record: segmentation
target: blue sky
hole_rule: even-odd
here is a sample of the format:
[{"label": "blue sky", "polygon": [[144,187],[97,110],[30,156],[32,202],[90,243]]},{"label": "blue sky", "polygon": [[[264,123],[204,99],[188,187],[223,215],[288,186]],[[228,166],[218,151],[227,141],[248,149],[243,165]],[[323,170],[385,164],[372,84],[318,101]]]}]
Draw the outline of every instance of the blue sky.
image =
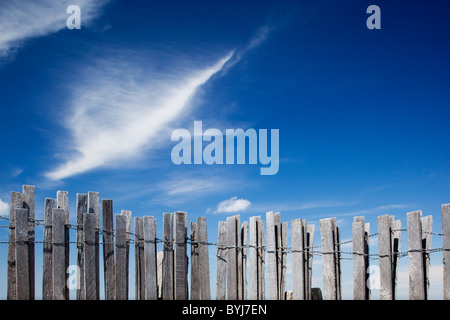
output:
[{"label": "blue sky", "polygon": [[[241,221],[272,210],[281,212],[282,222],[301,217],[317,226],[321,218],[336,216],[344,239],[350,239],[352,216],[364,215],[375,233],[377,215],[393,214],[406,226],[406,212],[418,210],[433,215],[435,232],[441,232],[441,204],[450,202],[450,150],[449,146],[450,84],[448,1],[207,1],[122,1],[118,0],[22,1],[0,1],[0,123],[2,155],[0,159],[0,213],[7,216],[10,191],[20,191],[23,184],[36,185],[36,216],[42,219],[45,197],[55,197],[57,190],[69,191],[73,221],[76,193],[99,192],[102,199],[113,199],[116,214],[122,209],[131,210],[134,217],[148,215],[156,216],[160,235],[163,212],[187,211],[189,222],[206,215],[210,241],[217,241],[217,223],[232,214],[241,214]],[[178,128],[193,130],[194,120],[201,120],[205,129],[279,129],[280,166],[277,175],[260,176],[260,165],[174,165],[171,160],[171,151],[177,142],[171,141],[171,133]],[[68,30],[66,7],[72,4],[81,6],[82,29]],[[366,7],[375,3],[381,8],[381,30],[368,30]],[[442,298],[439,276],[441,257],[438,252],[431,257],[436,275],[430,289],[434,297]],[[317,260],[316,285],[321,286],[321,258]],[[351,281],[351,263],[344,268],[344,280]],[[2,284],[5,280],[6,262],[0,268]],[[433,237],[432,247],[441,247],[441,239]],[[352,298],[350,282],[343,297]],[[401,249],[407,250],[406,233]],[[407,273],[407,257],[402,267]],[[7,239],[6,229],[0,239]],[[407,298],[407,290],[400,293]]]}]

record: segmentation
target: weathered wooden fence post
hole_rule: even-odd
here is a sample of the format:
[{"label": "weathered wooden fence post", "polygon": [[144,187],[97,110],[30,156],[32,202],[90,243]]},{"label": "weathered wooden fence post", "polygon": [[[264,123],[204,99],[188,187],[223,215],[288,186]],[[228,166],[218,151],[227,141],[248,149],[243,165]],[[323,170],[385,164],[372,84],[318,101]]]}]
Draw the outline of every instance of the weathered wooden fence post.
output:
[{"label": "weathered wooden fence post", "polygon": [[247,285],[247,266],[248,244],[248,221],[244,221],[242,224],[241,231],[242,263],[240,272],[242,273],[242,300],[247,300],[248,298]]},{"label": "weathered wooden fence post", "polygon": [[258,218],[260,221],[260,217],[252,216],[249,220],[249,238],[250,254],[249,258],[250,262],[250,300],[259,300],[259,289],[258,291],[259,283],[259,277],[260,271],[258,267],[258,247],[259,243],[258,230]]},{"label": "weathered wooden fence post", "polygon": [[175,271],[174,269],[175,278],[174,276],[175,284],[175,293],[174,295],[176,300],[188,300],[187,275],[188,271],[187,248],[187,212],[175,212],[175,238],[174,263]]},{"label": "weathered wooden fence post", "polygon": [[433,217],[431,215],[423,217],[421,222],[422,224],[422,243],[423,255],[424,265],[425,295],[425,299],[428,299],[428,292],[430,284],[430,273],[429,275],[430,267],[430,252],[431,246]]},{"label": "weathered wooden fence post", "polygon": [[157,267],[156,234],[156,219],[152,216],[144,216],[143,220],[144,228],[144,250],[145,272],[145,300],[157,300],[158,296],[157,279]]},{"label": "weathered wooden fence post", "polygon": [[391,225],[392,221],[391,217],[388,215],[384,215],[377,218],[378,230],[378,246],[380,277],[380,300],[393,300],[394,298],[393,280],[392,261]]},{"label": "weathered wooden fence post", "polygon": [[97,246],[96,237],[96,218],[95,213],[84,213],[83,222],[83,244],[84,242],[83,251],[83,264],[84,274],[83,280],[84,284],[83,287],[84,293],[80,296],[86,300],[97,300],[97,286],[96,263],[96,244]]},{"label": "weathered wooden fence post", "polygon": [[99,198],[99,193],[89,191],[88,196],[87,213],[93,213],[95,217],[95,223],[94,227],[95,231],[95,279],[96,283],[95,285],[96,299],[99,300],[100,298],[100,249],[99,226],[100,228],[99,222],[100,212],[99,203],[100,205]]},{"label": "weathered wooden fence post", "polygon": [[102,228],[103,242],[104,275],[105,297],[106,300],[115,300],[115,267],[114,238],[113,215],[113,204],[112,200],[108,199],[102,199],[102,220],[103,224]]},{"label": "weathered wooden fence post", "polygon": [[135,249],[135,300],[145,300],[145,276],[144,245],[144,232],[143,217],[135,217],[134,221]]},{"label": "weathered wooden fence post", "polygon": [[[194,225],[194,241],[197,242],[195,247],[196,251],[196,255],[192,257],[198,261],[191,260],[191,272],[197,273],[196,281],[198,281],[197,298],[191,296],[191,299],[211,300],[210,289],[209,260],[207,230],[206,217],[197,217],[197,223],[191,224],[191,229]],[[192,235],[192,229],[191,232]]]},{"label": "weathered wooden fence post", "polygon": [[443,296],[444,300],[450,300],[450,204],[442,204],[442,222],[443,244]]},{"label": "weathered wooden fence post", "polygon": [[367,270],[369,266],[368,253],[368,240],[369,242],[367,230],[368,226],[364,221],[364,217],[355,217],[352,225],[353,241],[353,296],[354,300],[369,300],[369,292],[367,283],[368,277]]},{"label": "weathered wooden fence post", "polygon": [[[126,217],[126,262],[127,260],[126,269],[126,279],[129,279],[129,264],[130,260],[129,253],[130,240],[131,232],[131,218],[132,212],[128,210],[121,210],[121,215],[122,215]],[[126,289],[127,294],[127,298],[128,300],[129,290],[129,280],[127,280],[126,283],[127,288]]]},{"label": "weathered wooden fence post", "polygon": [[[410,282],[409,289],[409,296],[410,300],[425,300],[427,296],[427,281],[426,274],[427,276],[426,265],[426,250],[427,244],[423,242],[423,235],[422,220],[422,211],[415,211],[407,214],[408,240],[409,270],[409,278]],[[426,224],[426,231],[430,235],[431,224],[428,216],[425,220]]]},{"label": "weathered wooden fence post", "polygon": [[84,223],[84,215],[88,212],[87,208],[88,196],[87,194],[76,194],[76,219],[77,223],[76,230],[76,240],[77,244],[76,257],[76,261],[79,273],[77,279],[76,300],[85,300],[84,279],[84,233],[83,229]]},{"label": "weathered wooden fence post", "polygon": [[23,209],[15,208],[15,216],[16,226],[15,230],[16,246],[15,245],[16,253],[17,291],[17,300],[31,300],[31,287],[29,273],[29,267],[30,261],[29,257],[28,234],[28,209],[22,208]]},{"label": "weathered wooden fence post", "polygon": [[23,194],[16,192],[11,192],[10,212],[9,223],[9,234],[8,257],[8,272],[7,295],[7,300],[17,300],[17,284],[16,255],[16,221],[15,217],[16,215],[15,208],[23,208]]},{"label": "weathered wooden fence post", "polygon": [[336,219],[334,218],[320,219],[320,225],[322,244],[323,266],[323,296],[325,300],[338,300],[341,298],[340,293],[340,262],[339,260],[340,256],[338,251],[339,249],[338,241],[339,241],[338,229],[336,226]]},{"label": "weathered wooden fence post", "polygon": [[304,224],[302,219],[296,219],[291,221],[292,253],[292,268],[293,290],[293,300],[306,300],[306,277],[305,248],[305,234]]},{"label": "weathered wooden fence post", "polygon": [[29,185],[24,185],[22,189],[23,193],[23,208],[28,209],[28,231],[27,240],[29,260],[29,270],[28,274],[29,278],[30,294],[30,300],[35,300],[35,220],[35,186]]},{"label": "weathered wooden fence post", "polygon": [[43,254],[43,264],[42,287],[42,300],[52,300],[53,296],[53,279],[52,256],[53,249],[52,242],[52,209],[57,208],[57,204],[56,199],[45,198],[44,217]]},{"label": "weathered wooden fence post", "polygon": [[[64,210],[64,238],[63,243],[64,241],[65,255],[65,283],[67,283],[68,277],[69,260],[70,248],[69,238],[70,238],[69,215],[69,199],[67,191],[57,191],[57,207]],[[69,288],[65,285],[64,287],[65,293],[64,295],[66,300],[69,300]]]},{"label": "weathered wooden fence post", "polygon": [[266,219],[267,241],[267,248],[269,280],[269,300],[278,300],[278,286],[277,267],[276,244],[275,221],[275,215],[273,211],[271,211],[266,213]]},{"label": "weathered wooden fence post", "polygon": [[115,216],[115,223],[116,227],[115,232],[115,259],[114,263],[115,271],[114,273],[115,277],[115,300],[127,300],[128,297],[127,286],[128,279],[126,275],[128,260],[127,262],[126,241],[126,232],[127,218],[125,215],[117,214]]},{"label": "weathered wooden fence post", "polygon": [[238,293],[237,264],[237,245],[238,241],[237,236],[237,219],[235,215],[231,217],[227,217],[227,244],[228,248],[226,256],[227,256],[226,270],[227,276],[227,300],[238,300]]},{"label": "weathered wooden fence post", "polygon": [[219,221],[218,228],[218,235],[217,258],[217,265],[216,288],[216,300],[225,300],[226,298],[227,271],[227,250],[226,248],[228,239],[227,238],[227,222]]},{"label": "weathered wooden fence post", "polygon": [[162,296],[164,300],[174,300],[174,261],[173,238],[173,213],[164,213],[163,218],[163,238],[164,242],[163,247],[163,264],[162,268],[163,272],[162,277]]},{"label": "weathered wooden fence post", "polygon": [[52,209],[52,233],[53,255],[53,300],[67,300],[66,291],[66,269],[65,265],[66,261],[65,252],[66,254],[65,246],[66,242],[65,223],[65,219],[66,213],[65,209],[59,208],[55,209]]}]

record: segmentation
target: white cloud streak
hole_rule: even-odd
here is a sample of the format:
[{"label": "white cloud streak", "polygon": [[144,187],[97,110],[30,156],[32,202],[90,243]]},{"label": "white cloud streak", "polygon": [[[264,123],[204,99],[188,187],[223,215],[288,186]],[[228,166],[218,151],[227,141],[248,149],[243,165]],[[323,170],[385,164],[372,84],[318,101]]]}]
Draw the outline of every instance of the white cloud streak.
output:
[{"label": "white cloud streak", "polygon": [[72,111],[65,124],[71,136],[70,142],[75,150],[63,165],[45,174],[50,180],[59,180],[97,168],[122,164],[127,160],[135,160],[141,156],[143,151],[147,150],[154,144],[158,134],[172,121],[182,114],[195,92],[215,74],[220,71],[228,60],[232,57],[231,53],[211,66],[199,70],[182,72],[178,71],[172,74],[153,74],[144,68],[128,62],[129,58],[124,56],[118,59],[104,59],[95,67],[87,70],[87,79],[84,85],[79,85],[74,89]]},{"label": "white cloud streak", "polygon": [[10,212],[10,205],[8,203],[4,202],[0,199],[0,216],[9,216]]},{"label": "white cloud streak", "polygon": [[105,4],[108,0],[75,0],[65,1],[43,0],[39,1],[31,0],[23,0],[19,1],[2,1],[0,13],[0,57],[6,57],[21,47],[26,40],[55,33],[65,28],[67,19],[70,15],[66,12],[68,5],[78,5],[81,10],[81,16],[82,26],[98,16],[100,7]]},{"label": "white cloud streak", "polygon": [[233,197],[231,198],[223,201],[218,204],[217,209],[214,213],[231,213],[243,211],[247,209],[251,204],[251,202],[245,199],[238,199],[237,197]]}]

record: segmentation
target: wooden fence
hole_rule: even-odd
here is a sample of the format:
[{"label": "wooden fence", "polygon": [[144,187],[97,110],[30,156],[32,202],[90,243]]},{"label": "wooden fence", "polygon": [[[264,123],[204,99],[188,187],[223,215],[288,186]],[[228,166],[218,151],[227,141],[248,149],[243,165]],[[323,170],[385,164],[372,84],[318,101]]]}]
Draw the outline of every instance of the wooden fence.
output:
[{"label": "wooden fence", "polygon": [[[358,300],[370,299],[369,276],[369,262],[378,258],[380,273],[380,300],[396,300],[399,258],[409,256],[409,298],[416,300],[428,299],[430,253],[443,251],[443,299],[450,300],[450,204],[442,205],[442,233],[432,233],[432,216],[422,217],[421,211],[407,213],[407,229],[402,229],[401,221],[389,215],[378,216],[376,233],[370,235],[370,227],[363,217],[354,217],[351,240],[342,243],[336,218],[320,219],[320,245],[314,246],[315,225],[310,225],[303,219],[290,220],[291,246],[288,246],[289,222],[282,222],[280,212],[266,212],[265,221],[259,216],[254,216],[241,223],[241,216],[234,215],[219,223],[217,243],[208,242],[206,217],[199,217],[188,226],[187,212],[163,213],[163,239],[157,238],[157,219],[151,216],[135,217],[133,233],[131,229],[131,211],[122,210],[120,214],[113,214],[113,200],[100,200],[97,192],[76,195],[76,225],[69,224],[69,197],[67,192],[58,191],[55,199],[45,198],[44,220],[35,219],[35,186],[23,186],[22,193],[11,192],[10,217],[1,217],[9,221],[9,236],[8,243],[7,300],[35,300],[35,243],[43,243],[42,300],[69,300],[70,243],[76,246],[76,300],[100,300],[100,277],[102,273],[104,284],[104,300],[125,300],[129,298],[129,277],[130,245],[134,244],[135,266],[135,299],[142,300],[211,300],[211,285],[216,285],[216,300],[262,300],[266,298],[273,300],[310,300],[315,299],[342,300],[341,262],[343,254],[351,255],[353,262],[353,299]],[[323,271],[323,289],[312,288],[312,260],[315,255],[322,255]],[[217,247],[216,281],[211,284],[209,246]],[[292,291],[286,292],[287,254],[292,260]],[[444,247],[431,249],[431,235],[442,236]],[[369,252],[370,236],[378,236],[378,253]],[[407,231],[408,252],[400,252],[401,233]],[[43,241],[35,240],[36,226],[43,226]],[[76,229],[76,241],[70,241],[70,229]],[[343,251],[342,245],[352,243],[352,251]],[[100,272],[100,250],[103,254],[103,273]],[[157,243],[162,243],[162,251],[158,254]]]}]

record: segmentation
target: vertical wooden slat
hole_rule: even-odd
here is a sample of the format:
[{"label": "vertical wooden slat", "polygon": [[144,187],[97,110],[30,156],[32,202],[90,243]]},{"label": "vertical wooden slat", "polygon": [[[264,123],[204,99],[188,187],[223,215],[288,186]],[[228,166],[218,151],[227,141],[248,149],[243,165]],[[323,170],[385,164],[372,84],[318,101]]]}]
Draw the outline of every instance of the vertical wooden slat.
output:
[{"label": "vertical wooden slat", "polygon": [[143,218],[139,217],[135,217],[134,221],[135,247],[135,300],[145,300],[145,282],[144,284],[145,278],[145,270],[144,263],[145,265],[144,256],[144,233]]},{"label": "vertical wooden slat", "polygon": [[307,225],[306,230],[307,234],[306,238],[307,256],[305,259],[307,259],[307,273],[306,298],[309,300],[313,299],[312,298],[312,278],[313,256],[314,237],[315,233],[315,225]]},{"label": "vertical wooden slat", "polygon": [[335,243],[335,262],[336,268],[335,266],[336,274],[336,288],[337,300],[341,300],[342,296],[341,291],[341,267],[340,260],[341,256],[340,249],[340,230],[338,226],[337,228],[336,222],[336,218],[331,218],[333,222],[334,227]]},{"label": "vertical wooden slat", "polygon": [[401,241],[401,220],[394,220],[394,217],[392,217],[391,234],[392,240],[391,238],[392,246],[392,288],[393,294],[392,292],[393,298],[391,299],[395,300],[397,296],[397,291],[398,269],[399,261],[400,257]]},{"label": "vertical wooden slat", "polygon": [[368,298],[366,294],[366,273],[367,267],[366,267],[365,244],[365,226],[364,217],[354,217],[354,220],[352,224],[353,246],[353,300],[367,300]]},{"label": "vertical wooden slat", "polygon": [[57,208],[52,210],[52,230],[53,258],[53,300],[67,300],[66,289],[66,269],[65,265],[66,261],[65,252],[66,254],[65,247],[66,237],[65,228],[65,222],[66,210],[61,208]]},{"label": "vertical wooden slat", "polygon": [[45,198],[44,216],[44,220],[43,253],[43,264],[42,287],[42,300],[51,300],[53,297],[53,279],[52,275],[53,271],[52,264],[52,253],[53,249],[52,242],[52,210],[57,207],[56,199]]},{"label": "vertical wooden slat", "polygon": [[274,221],[275,242],[275,246],[276,268],[276,280],[277,300],[282,300],[281,289],[281,267],[282,263],[281,252],[281,216],[280,212],[275,212]]},{"label": "vertical wooden slat", "polygon": [[278,300],[278,292],[277,269],[276,242],[275,223],[275,215],[273,211],[271,211],[266,213],[266,219],[267,241],[267,257],[268,261],[269,283],[269,300]]},{"label": "vertical wooden slat", "polygon": [[144,228],[144,251],[145,273],[145,300],[155,300],[158,298],[157,277],[157,267],[156,236],[156,219],[152,216],[144,216],[143,220]]},{"label": "vertical wooden slat", "polygon": [[227,244],[228,248],[227,253],[227,270],[226,268],[227,276],[227,300],[238,300],[237,273],[237,231],[236,220],[235,215],[231,217],[227,217]]},{"label": "vertical wooden slat", "polygon": [[34,221],[35,217],[35,186],[29,185],[23,185],[23,208],[28,209],[28,239],[29,271],[30,300],[35,300],[35,242],[35,225]]},{"label": "vertical wooden slat", "polygon": [[425,300],[425,288],[424,267],[422,253],[422,235],[421,214],[421,210],[407,213],[408,244],[409,252],[408,254],[409,258],[409,300]]},{"label": "vertical wooden slat", "polygon": [[23,208],[23,197],[22,193],[15,192],[11,192],[10,210],[9,223],[9,234],[8,257],[8,269],[7,298],[9,300],[13,300],[17,299],[17,286],[16,253],[16,223],[15,214],[16,216],[15,208]]},{"label": "vertical wooden slat", "polygon": [[174,300],[174,263],[173,240],[173,213],[164,213],[163,218],[163,236],[164,240],[163,249],[163,264],[162,271],[163,269],[162,282],[162,295],[164,300]]},{"label": "vertical wooden slat", "polygon": [[94,224],[95,232],[95,278],[96,284],[95,288],[97,300],[100,299],[100,248],[99,229],[100,225],[99,223],[100,219],[99,198],[99,193],[90,191],[88,193],[88,213],[93,213],[95,217],[95,226]]},{"label": "vertical wooden slat", "polygon": [[115,271],[114,275],[115,279],[115,300],[127,300],[128,296],[127,290],[127,286],[128,278],[126,277],[127,263],[126,240],[126,232],[127,218],[125,215],[121,215],[117,214],[115,217],[115,253],[114,251],[115,259]]},{"label": "vertical wooden slat", "polygon": [[17,277],[16,281],[17,287],[17,300],[31,300],[29,269],[29,262],[28,229],[28,209],[22,208],[23,209],[17,208],[15,210],[15,216],[16,226],[15,230],[16,246],[16,263]]},{"label": "vertical wooden slat", "polygon": [[250,267],[250,274],[249,272],[250,280],[250,295],[249,300],[258,300],[258,248],[257,250],[258,242],[258,226],[256,216],[254,216],[249,218],[249,249],[250,253],[249,257]]},{"label": "vertical wooden slat", "polygon": [[323,263],[323,296],[324,300],[337,300],[337,286],[335,256],[335,238],[334,234],[335,226],[334,221],[332,218],[320,219],[320,227],[322,247]]},{"label": "vertical wooden slat", "polygon": [[424,270],[425,292],[425,299],[428,299],[428,293],[430,282],[430,273],[429,275],[430,267],[430,259],[431,239],[432,239],[431,235],[432,231],[433,218],[430,214],[429,216],[423,217],[421,223],[422,221],[422,247],[423,251]]},{"label": "vertical wooden slat", "polygon": [[174,262],[175,270],[174,272],[175,276],[175,300],[188,300],[187,285],[187,241],[186,243],[187,235],[187,212],[175,212],[175,245],[174,256],[175,264]]},{"label": "vertical wooden slat", "polygon": [[371,294],[370,287],[368,284],[369,282],[370,272],[369,268],[370,264],[369,254],[370,244],[370,240],[369,236],[370,232],[370,223],[365,223],[364,227],[365,233],[365,249],[364,247],[365,256],[366,276],[365,274],[366,294],[367,300],[370,300]]},{"label": "vertical wooden slat", "polygon": [[206,217],[198,217],[197,220],[198,238],[200,242],[199,247],[199,270],[201,285],[201,300],[211,300],[210,285],[209,257],[208,239],[207,228],[207,222]]},{"label": "vertical wooden slat", "polygon": [[[127,266],[126,273],[126,278],[129,279],[129,265],[130,265],[129,261],[130,261],[129,255],[129,251],[131,230],[131,218],[132,212],[128,210],[121,210],[121,215],[124,215],[126,218],[126,262],[127,260],[126,268]],[[128,300],[129,290],[129,280],[128,280],[126,284],[127,286],[126,293],[127,291],[127,298]]]},{"label": "vertical wooden slat", "polygon": [[242,266],[242,243],[241,232],[240,215],[235,215],[234,217],[236,221],[235,223],[236,225],[236,247],[237,245],[236,254],[236,267],[237,290],[237,298],[238,300],[242,300],[243,296],[243,287]]},{"label": "vertical wooden slat", "polygon": [[259,261],[258,261],[260,273],[259,276],[259,299],[261,300],[265,300],[266,296],[265,295],[265,263],[266,259],[265,252],[267,245],[265,241],[265,234],[264,232],[265,228],[265,224],[263,220],[259,219],[257,219],[258,223],[259,241]]},{"label": "vertical wooden slat", "polygon": [[103,253],[104,275],[105,297],[106,300],[115,300],[115,276],[114,253],[114,241],[113,214],[113,204],[112,200],[108,199],[102,199],[102,224],[103,246]]},{"label": "vertical wooden slat", "polygon": [[304,269],[305,265],[304,256],[305,244],[304,246],[303,224],[301,219],[296,219],[291,221],[291,233],[292,241],[291,239],[292,253],[292,268],[293,290],[293,300],[305,300],[305,271]]},{"label": "vertical wooden slat", "polygon": [[279,248],[279,253],[281,262],[280,265],[281,266],[280,273],[280,287],[279,285],[280,291],[279,296],[281,301],[286,299],[285,292],[286,281],[287,251],[288,226],[288,222],[284,222],[282,223],[281,224],[281,242]]},{"label": "vertical wooden slat", "polygon": [[[67,271],[69,267],[69,257],[70,251],[69,236],[70,238],[69,231],[70,233],[69,224],[69,199],[67,191],[57,191],[57,207],[64,210],[65,216],[65,221],[64,219],[65,227],[64,235],[65,241],[64,239],[65,245],[65,270]],[[68,286],[65,286],[65,299],[69,300],[69,290]],[[65,272],[66,284],[67,282],[69,273]]]},{"label": "vertical wooden slat", "polygon": [[218,235],[217,258],[217,265],[216,288],[216,300],[225,300],[226,298],[227,269],[227,249],[225,249],[227,242],[227,222],[219,221],[218,228]]},{"label": "vertical wooden slat", "polygon": [[443,296],[444,300],[450,300],[450,204],[442,204],[442,221],[443,243]]},{"label": "vertical wooden slat", "polygon": [[190,300],[200,300],[201,298],[200,278],[199,267],[199,247],[198,243],[199,239],[197,226],[199,226],[194,222],[190,222],[190,238],[194,243],[191,242],[191,256],[190,260],[191,270],[191,283]]},{"label": "vertical wooden slat", "polygon": [[96,265],[96,226],[96,218],[95,213],[85,213],[83,219],[83,239],[84,245],[83,256],[84,254],[83,262],[84,276],[83,280],[84,284],[83,287],[84,293],[81,297],[87,300],[97,300],[97,288]]},{"label": "vertical wooden slat", "polygon": [[244,221],[241,228],[241,232],[242,258],[242,283],[243,289],[242,294],[243,294],[242,298],[243,300],[247,300],[248,298],[248,294],[247,289],[248,285],[247,280],[247,263],[248,247],[247,249],[248,243],[248,221]]},{"label": "vertical wooden slat", "polygon": [[77,278],[76,300],[85,300],[84,279],[84,237],[83,224],[84,214],[88,212],[87,209],[88,194],[76,194],[76,218],[77,224],[76,231],[77,247],[76,256],[77,260],[76,261],[78,269],[79,275]]},{"label": "vertical wooden slat", "polygon": [[379,258],[380,280],[380,300],[393,300],[393,290],[392,283],[393,285],[392,270],[391,237],[391,219],[388,215],[384,215],[377,218],[378,228],[378,250]]}]

